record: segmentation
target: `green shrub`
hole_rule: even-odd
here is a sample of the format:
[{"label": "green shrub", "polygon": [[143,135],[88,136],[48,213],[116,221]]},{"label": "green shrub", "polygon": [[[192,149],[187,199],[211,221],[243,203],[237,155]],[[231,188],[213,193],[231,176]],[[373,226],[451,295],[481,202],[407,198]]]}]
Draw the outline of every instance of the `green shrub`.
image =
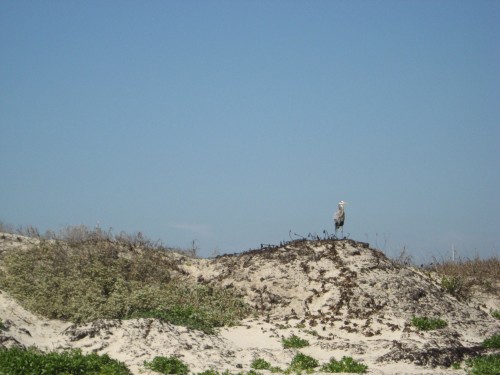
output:
[{"label": "green shrub", "polygon": [[477,375],[496,375],[500,373],[500,353],[496,353],[498,354],[494,354],[483,356],[477,357],[466,361],[466,365],[470,367],[470,374]]},{"label": "green shrub", "polygon": [[157,356],[151,362],[145,361],[144,364],[145,367],[154,371],[160,372],[162,374],[170,374],[185,375],[189,373],[189,367],[177,358],[173,357],[165,357]]},{"label": "green shrub", "polygon": [[259,358],[257,359],[256,359],[251,363],[251,367],[252,369],[263,370],[268,370],[271,368],[271,364],[263,359]]},{"label": "green shrub", "polygon": [[278,367],[273,366],[268,362],[263,359],[259,358],[254,360],[251,364],[251,368],[257,370],[267,370],[271,372],[272,373],[279,373],[284,372]]},{"label": "green shrub", "polygon": [[293,371],[297,372],[302,371],[312,372],[314,368],[318,367],[319,366],[319,362],[315,359],[311,357],[301,353],[297,353],[294,358],[293,358],[290,366],[289,371]]},{"label": "green shrub", "polygon": [[63,374],[109,375],[131,375],[130,370],[122,363],[112,359],[106,355],[101,356],[94,353],[86,355],[83,355],[80,350],[75,350],[59,353],[55,352],[43,353],[33,348],[26,350],[15,348],[8,349],[2,348],[0,351],[0,374],[17,375]]},{"label": "green shrub", "polygon": [[470,290],[472,284],[466,280],[463,276],[455,275],[453,276],[443,276],[441,280],[441,285],[447,292],[455,297],[460,300],[466,300],[470,298],[471,292],[471,288]]},{"label": "green shrub", "polygon": [[4,330],[6,328],[4,324],[2,319],[0,317],[0,330]]},{"label": "green shrub", "polygon": [[496,334],[483,341],[482,346],[485,348],[500,348],[500,334]]},{"label": "green shrub", "polygon": [[295,335],[293,335],[288,338],[286,338],[282,340],[283,346],[285,349],[288,348],[302,348],[308,346],[309,346],[309,342],[306,340],[299,337]]},{"label": "green shrub", "polygon": [[435,318],[421,317],[413,317],[412,321],[411,323],[417,328],[424,331],[440,329],[446,327],[447,323],[443,320]]},{"label": "green shrub", "polygon": [[499,319],[500,319],[500,310],[495,310],[491,312],[491,314],[494,318]]},{"label": "green shrub", "polygon": [[368,367],[366,365],[356,362],[353,358],[349,357],[343,357],[340,361],[336,361],[334,358],[330,359],[330,362],[322,366],[321,371],[325,372],[338,373],[365,373]]},{"label": "green shrub", "polygon": [[182,278],[175,259],[163,251],[142,248],[138,250],[131,245],[127,246],[114,241],[95,240],[68,244],[60,241],[41,241],[39,245],[29,248],[6,252],[3,261],[3,269],[0,275],[0,287],[6,290],[27,309],[49,318],[61,319],[76,322],[90,321],[101,318],[114,319],[123,319],[137,317],[154,317],[210,333],[217,327],[234,324],[250,312],[250,308],[231,290],[189,283]]}]

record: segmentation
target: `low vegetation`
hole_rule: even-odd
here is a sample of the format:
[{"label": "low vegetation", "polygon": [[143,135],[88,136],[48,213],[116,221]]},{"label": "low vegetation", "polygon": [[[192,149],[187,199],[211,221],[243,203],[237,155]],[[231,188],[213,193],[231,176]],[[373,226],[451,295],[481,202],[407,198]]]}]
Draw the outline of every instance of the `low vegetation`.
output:
[{"label": "low vegetation", "polygon": [[[284,371],[278,367],[274,367],[268,362],[262,359],[257,359],[252,362],[251,368],[257,370],[267,370],[273,373],[284,373],[288,374],[293,373],[300,373],[304,371],[308,373],[314,372],[320,365],[319,361],[310,356],[301,353],[297,353],[292,360],[289,367]],[[335,373],[365,373],[369,367],[362,364],[349,357],[343,357],[339,362],[333,358],[327,363],[322,365],[319,370],[320,372]]]},{"label": "low vegetation", "polygon": [[446,321],[443,320],[438,318],[418,317],[414,316],[411,322],[413,326],[420,330],[425,331],[440,329],[446,327],[447,325]]},{"label": "low vegetation", "polygon": [[487,348],[500,349],[500,334],[496,334],[483,341],[482,346],[482,347]]},{"label": "low vegetation", "polygon": [[322,366],[321,371],[325,372],[336,373],[365,373],[369,367],[356,361],[351,357],[343,357],[339,362],[333,358],[330,361],[330,362]]},{"label": "low vegetation", "polygon": [[302,372],[300,371],[312,372],[315,368],[319,366],[319,361],[307,355],[301,353],[297,353],[292,360],[289,368],[288,372]]},{"label": "low vegetation", "polygon": [[263,359],[259,358],[254,360],[251,364],[251,368],[257,370],[267,370],[273,373],[279,373],[283,372],[279,367],[273,366],[268,362]]},{"label": "low vegetation", "polygon": [[500,319],[500,310],[495,310],[491,312],[491,314],[494,318],[499,319]]},{"label": "low vegetation", "polygon": [[496,375],[500,373],[500,353],[499,353],[476,357],[466,361],[466,365],[469,367],[467,373],[475,375]]},{"label": "low vegetation", "polygon": [[450,294],[461,300],[467,300],[470,298],[471,290],[471,283],[466,280],[465,278],[456,276],[443,276],[441,279],[441,286]]},{"label": "low vegetation", "polygon": [[251,368],[258,370],[268,370],[271,368],[271,364],[265,360],[260,358],[256,359],[251,363]]},{"label": "low vegetation", "polygon": [[267,370],[274,374],[277,373],[282,373],[283,371],[282,369],[276,366],[272,366],[270,363],[265,360],[261,358],[257,358],[251,363],[250,367],[255,370]]},{"label": "low vegetation", "polygon": [[474,259],[460,259],[456,261],[437,261],[425,267],[427,270],[435,272],[441,276],[441,286],[449,293],[461,300],[468,300],[473,294],[475,289],[491,293],[500,293],[500,258],[494,257],[487,259],[482,259],[478,257]]},{"label": "low vegetation", "polygon": [[112,359],[106,355],[98,355],[94,353],[86,355],[83,355],[80,350],[76,350],[59,353],[55,352],[46,353],[42,353],[35,349],[24,350],[16,348],[7,349],[5,348],[0,348],[0,374],[19,375],[61,374],[111,375],[131,375],[130,370],[122,363]]},{"label": "low vegetation", "polygon": [[100,231],[88,231],[84,228],[67,236],[65,240],[40,240],[38,244],[6,252],[3,256],[3,266],[0,270],[0,288],[5,289],[27,309],[47,317],[76,322],[90,321],[101,318],[118,319],[153,317],[213,334],[215,328],[233,324],[250,313],[250,308],[231,290],[194,284],[183,278],[183,273],[178,266],[178,260],[166,251],[154,247],[146,247],[151,243],[140,236],[129,236],[127,240],[109,239]]},{"label": "low vegetation", "polygon": [[[495,375],[500,374],[500,353],[495,353],[487,355],[480,355],[476,357],[468,359],[465,362],[467,374],[484,375]],[[500,349],[500,334],[496,334],[484,340],[481,345],[485,349]],[[455,363],[451,366],[455,369],[460,369],[460,363]]]},{"label": "low vegetation", "polygon": [[309,346],[309,342],[306,340],[294,335],[291,336],[283,339],[282,342],[284,348],[286,349],[291,348],[295,348],[297,349]]},{"label": "low vegetation", "polygon": [[148,369],[158,372],[162,374],[166,374],[187,375],[189,372],[189,367],[176,357],[168,357],[156,356],[151,362],[145,361],[144,366]]}]

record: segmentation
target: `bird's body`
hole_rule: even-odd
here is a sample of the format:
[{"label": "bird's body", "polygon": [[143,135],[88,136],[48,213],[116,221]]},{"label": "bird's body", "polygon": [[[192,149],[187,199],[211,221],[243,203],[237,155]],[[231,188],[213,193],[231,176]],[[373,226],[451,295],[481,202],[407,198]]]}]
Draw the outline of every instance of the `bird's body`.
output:
[{"label": "bird's body", "polygon": [[340,227],[341,231],[342,229],[342,238],[343,236],[343,227],[345,219],[345,214],[344,205],[348,203],[341,200],[338,204],[338,209],[334,216],[335,228],[335,235]]}]

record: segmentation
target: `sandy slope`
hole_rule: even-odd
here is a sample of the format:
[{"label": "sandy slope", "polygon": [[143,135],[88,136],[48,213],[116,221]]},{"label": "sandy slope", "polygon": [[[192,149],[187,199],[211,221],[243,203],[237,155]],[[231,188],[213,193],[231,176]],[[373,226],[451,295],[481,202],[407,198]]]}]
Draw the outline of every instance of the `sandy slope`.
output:
[{"label": "sandy slope", "polygon": [[[368,365],[370,374],[463,374],[464,370],[452,370],[442,367],[475,353],[484,338],[500,331],[500,323],[485,312],[486,307],[500,308],[498,296],[481,296],[488,305],[480,309],[475,302],[463,303],[445,293],[432,277],[419,270],[395,265],[381,253],[371,249],[365,244],[347,240],[341,241],[295,241],[276,247],[213,259],[178,259],[182,266],[196,282],[221,285],[235,289],[244,295],[248,303],[256,307],[261,314],[243,321],[240,326],[221,329],[217,335],[210,335],[150,319],[119,321],[100,321],[77,326],[65,322],[42,319],[25,310],[4,292],[0,292],[0,316],[7,328],[0,332],[0,345],[25,347],[35,345],[44,350],[75,348],[107,354],[127,364],[134,374],[149,374],[141,364],[157,356],[179,356],[194,373],[213,368],[219,371],[228,370],[232,372],[248,371],[253,360],[260,357],[285,370],[297,351],[283,348],[281,339],[294,334],[308,340],[311,345],[300,350],[323,363],[334,357],[350,356]],[[448,326],[440,330],[421,333],[408,324],[414,314],[438,317],[448,321]],[[0,240],[0,253],[17,242],[11,237]]]}]

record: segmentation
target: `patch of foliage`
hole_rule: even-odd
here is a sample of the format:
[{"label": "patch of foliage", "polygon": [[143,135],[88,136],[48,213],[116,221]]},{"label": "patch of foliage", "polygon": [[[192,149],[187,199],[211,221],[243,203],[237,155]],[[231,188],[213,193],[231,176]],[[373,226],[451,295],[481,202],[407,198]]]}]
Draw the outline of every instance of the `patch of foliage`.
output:
[{"label": "patch of foliage", "polygon": [[483,341],[482,346],[485,348],[500,348],[500,334],[496,334]]},{"label": "patch of foliage", "polygon": [[156,356],[151,362],[145,361],[144,366],[149,369],[158,372],[162,374],[168,374],[187,375],[189,372],[189,367],[176,357],[168,357]]},{"label": "patch of foliage", "polygon": [[61,374],[111,375],[131,375],[130,370],[122,363],[112,359],[106,355],[101,356],[94,353],[86,355],[83,355],[80,350],[75,350],[59,353],[55,352],[43,353],[35,349],[24,350],[17,348],[8,349],[0,348],[0,374],[19,375]]},{"label": "patch of foliage", "polygon": [[467,372],[474,375],[496,375],[500,373],[500,353],[496,353],[498,354],[493,354],[484,356],[480,356],[466,361],[466,365],[470,367],[470,371]]},{"label": "patch of foliage", "polygon": [[455,275],[453,276],[443,276],[441,279],[441,285],[446,292],[454,296],[460,300],[468,300],[471,294],[470,287],[471,286],[463,276],[459,275]]},{"label": "patch of foliage", "polygon": [[270,363],[263,359],[259,358],[254,360],[251,364],[251,368],[257,370],[267,370],[273,373],[277,373],[284,372],[278,367],[273,367]]},{"label": "patch of foliage", "polygon": [[461,368],[461,364],[458,362],[454,362],[456,363],[453,363],[451,367],[456,370],[460,369]]},{"label": "patch of foliage", "polygon": [[0,330],[3,330],[7,328],[5,326],[2,319],[0,317]]},{"label": "patch of foliage", "polygon": [[130,242],[125,243],[103,239],[89,239],[70,242],[40,240],[39,244],[23,249],[8,251],[4,254],[3,267],[0,277],[0,287],[6,290],[27,309],[49,318],[80,322],[103,319],[123,319],[137,317],[153,317],[210,333],[217,327],[234,324],[251,312],[250,308],[231,290],[193,284],[184,280],[176,259],[164,251],[141,247],[148,242],[141,239],[137,239],[137,246]]},{"label": "patch of foliage", "polygon": [[302,348],[308,346],[309,346],[309,342],[306,340],[299,337],[295,335],[293,335],[288,338],[284,338],[282,341],[284,349],[291,348]]},{"label": "patch of foliage", "polygon": [[500,319],[500,310],[495,310],[491,312],[491,314],[494,318],[499,319]]},{"label": "patch of foliage", "polygon": [[314,368],[318,367],[319,366],[319,362],[315,359],[311,357],[301,353],[297,353],[293,359],[292,360],[289,368],[288,371],[291,372],[291,371],[296,372],[304,371],[309,372],[313,372]]},{"label": "patch of foliage", "polygon": [[446,327],[447,323],[443,320],[438,318],[418,317],[414,316],[416,317],[413,317],[411,322],[413,326],[414,326],[420,330],[424,331],[440,329]]},{"label": "patch of foliage", "polygon": [[259,358],[257,359],[256,359],[251,363],[251,367],[252,369],[263,370],[268,370],[271,368],[271,364],[265,360],[263,359]]},{"label": "patch of foliage", "polygon": [[321,371],[325,372],[338,373],[365,373],[368,368],[366,365],[356,362],[353,358],[349,357],[342,357],[341,361],[337,361],[333,358],[330,359],[330,362],[322,366]]}]

